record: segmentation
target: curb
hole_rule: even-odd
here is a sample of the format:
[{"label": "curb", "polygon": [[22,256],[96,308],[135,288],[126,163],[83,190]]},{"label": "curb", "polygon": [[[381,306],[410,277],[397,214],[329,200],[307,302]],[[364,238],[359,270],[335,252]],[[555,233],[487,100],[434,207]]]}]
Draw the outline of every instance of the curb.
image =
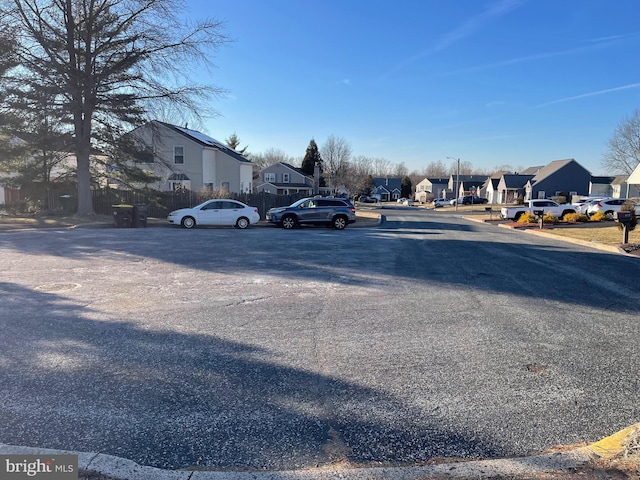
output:
[{"label": "curb", "polygon": [[636,443],[640,441],[640,423],[637,423],[599,441],[578,449],[594,458],[610,458],[621,455],[627,451],[629,444],[635,441]]},{"label": "curb", "polygon": [[110,477],[114,480],[292,480],[328,480],[341,479],[362,480],[374,478],[378,479],[415,480],[441,475],[447,478],[488,478],[504,476],[531,478],[534,476],[561,472],[568,473],[585,466],[595,459],[615,457],[625,453],[630,443],[640,441],[640,422],[591,444],[568,451],[513,458],[445,463],[411,467],[316,468],[300,470],[276,471],[221,471],[167,470],[139,465],[131,460],[104,454],[17,446],[0,444],[0,454],[48,454],[71,454],[78,455],[78,467],[81,474],[96,473]]},{"label": "curb", "polygon": [[[543,237],[592,248],[629,257],[638,258],[638,256],[630,254],[620,247],[616,246],[566,237],[545,232],[538,229],[518,229],[502,224],[498,224],[497,227],[526,233],[536,235]],[[464,216],[461,218],[479,223],[487,224],[487,221],[475,219],[471,217]]]},{"label": "curb", "polygon": [[278,471],[241,471],[167,470],[140,465],[130,460],[106,454],[26,447],[0,444],[0,454],[47,455],[67,454],[78,455],[78,466],[80,477],[97,474],[106,476],[113,480],[333,480],[337,479],[348,480],[389,479],[398,480],[418,480],[435,476],[464,479],[473,478],[490,478],[498,476],[527,476],[548,474],[561,471],[571,471],[586,465],[592,459],[589,454],[580,450],[515,458],[446,463],[414,467],[332,468],[318,468]]}]

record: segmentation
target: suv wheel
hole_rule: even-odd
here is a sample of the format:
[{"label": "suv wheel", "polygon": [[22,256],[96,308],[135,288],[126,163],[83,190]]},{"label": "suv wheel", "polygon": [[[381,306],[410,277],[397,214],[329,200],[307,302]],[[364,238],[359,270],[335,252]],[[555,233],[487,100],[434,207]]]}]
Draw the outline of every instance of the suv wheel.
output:
[{"label": "suv wheel", "polygon": [[335,229],[340,230],[344,229],[347,225],[347,218],[341,215],[340,216],[336,216],[333,220],[332,224]]},{"label": "suv wheel", "polygon": [[282,219],[282,227],[285,229],[292,229],[296,227],[297,225],[297,220],[295,216],[293,215],[285,215]]}]

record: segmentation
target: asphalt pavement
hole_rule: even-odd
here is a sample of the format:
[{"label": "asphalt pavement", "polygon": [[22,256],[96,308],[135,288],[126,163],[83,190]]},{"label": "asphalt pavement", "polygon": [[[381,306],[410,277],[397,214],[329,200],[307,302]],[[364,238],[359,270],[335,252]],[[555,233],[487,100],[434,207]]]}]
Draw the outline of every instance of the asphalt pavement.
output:
[{"label": "asphalt pavement", "polygon": [[[631,281],[638,272],[637,260],[589,248],[410,209],[390,209],[381,227],[335,230],[320,228],[282,229],[59,229],[13,232],[0,236],[3,337],[0,341],[1,411],[0,453],[14,445],[85,452],[81,465],[99,471],[103,463],[121,478],[155,478],[160,471],[175,478],[245,478],[265,469],[272,478],[331,478],[345,474],[345,467],[362,467],[347,474],[407,478],[428,474],[426,463],[435,457],[493,460],[447,467],[451,471],[490,465],[534,465],[531,455],[557,443],[593,442],[638,420],[636,393],[638,286]],[[586,451],[535,456],[557,468],[573,468],[591,458]],[[598,296],[582,294],[600,288]],[[209,467],[223,473],[201,473]]]}]

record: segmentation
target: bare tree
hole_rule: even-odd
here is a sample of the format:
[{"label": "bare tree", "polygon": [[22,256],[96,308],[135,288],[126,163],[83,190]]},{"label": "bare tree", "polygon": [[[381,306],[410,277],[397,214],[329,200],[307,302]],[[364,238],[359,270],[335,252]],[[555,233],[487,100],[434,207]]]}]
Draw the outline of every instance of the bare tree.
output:
[{"label": "bare tree", "polygon": [[[473,174],[473,167],[470,161],[459,161],[459,171],[460,175],[468,175]],[[449,174],[454,174],[454,175],[458,173],[458,161],[453,161],[450,166],[449,170]]]},{"label": "bare tree", "polygon": [[449,175],[449,171],[445,165],[441,160],[429,162],[423,172],[425,177],[445,178]]},{"label": "bare tree", "polygon": [[335,189],[346,182],[344,182],[349,165],[351,154],[351,148],[348,142],[343,138],[331,135],[322,147],[320,151],[323,163],[325,177],[329,186]]},{"label": "bare tree", "polygon": [[143,123],[160,111],[198,119],[208,101],[223,91],[214,87],[194,84],[192,72],[210,64],[211,50],[222,46],[228,39],[221,33],[222,24],[218,21],[206,20],[192,25],[181,20],[177,15],[185,10],[180,0],[0,0],[3,22],[13,33],[18,42],[15,50],[19,65],[0,78],[0,87],[19,93],[21,88],[36,89],[41,85],[58,87],[50,93],[52,103],[58,106],[60,125],[65,125],[74,140],[73,148],[77,163],[78,215],[93,215],[91,192],[91,149],[101,149],[100,141],[108,141],[110,132],[122,131],[124,126],[134,127]]},{"label": "bare tree", "polygon": [[373,177],[385,177],[393,175],[393,164],[389,160],[382,158],[373,158]]},{"label": "bare tree", "polygon": [[267,150],[263,153],[255,154],[252,157],[252,162],[258,166],[259,170],[261,170],[275,163],[281,162],[284,163],[293,163],[294,159],[285,152],[279,149],[272,148]]},{"label": "bare tree", "polygon": [[395,177],[404,177],[408,176],[409,172],[408,169],[404,163],[405,162],[401,162],[397,164],[396,163],[394,174]]},{"label": "bare tree", "polygon": [[640,162],[640,109],[636,109],[631,117],[626,117],[617,127],[613,135],[608,143],[608,149],[604,155],[602,164],[608,173],[613,174],[623,174],[630,175]]}]

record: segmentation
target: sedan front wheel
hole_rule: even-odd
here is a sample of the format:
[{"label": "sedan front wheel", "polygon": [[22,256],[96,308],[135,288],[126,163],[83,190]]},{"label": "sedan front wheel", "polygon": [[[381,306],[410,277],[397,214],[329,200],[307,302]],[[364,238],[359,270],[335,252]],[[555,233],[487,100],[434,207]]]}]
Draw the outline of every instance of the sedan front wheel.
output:
[{"label": "sedan front wheel", "polygon": [[236,223],[236,227],[240,229],[244,229],[248,227],[250,223],[248,219],[245,217],[242,217],[238,218]]},{"label": "sedan front wheel", "polygon": [[194,227],[195,227],[196,223],[195,219],[191,216],[187,216],[182,219],[181,224],[184,228],[190,229]]}]

